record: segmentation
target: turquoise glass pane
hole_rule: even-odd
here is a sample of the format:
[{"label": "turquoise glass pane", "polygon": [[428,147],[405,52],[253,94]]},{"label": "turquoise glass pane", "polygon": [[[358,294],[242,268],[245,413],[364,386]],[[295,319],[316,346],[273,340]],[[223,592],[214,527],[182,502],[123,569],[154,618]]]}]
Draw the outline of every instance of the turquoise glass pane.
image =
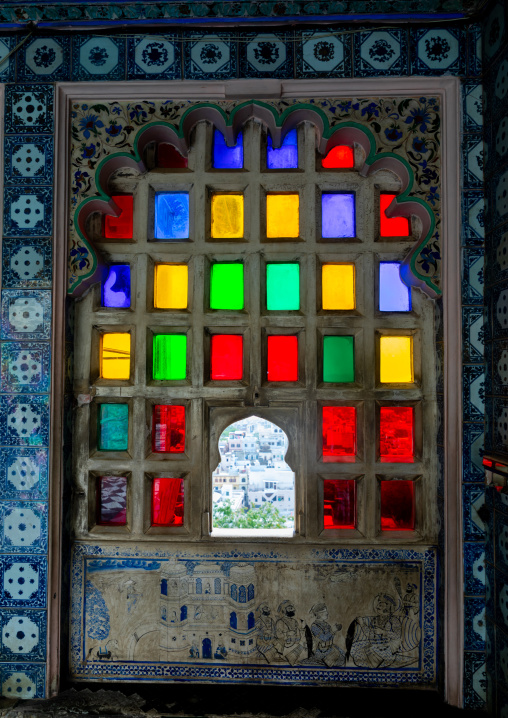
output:
[{"label": "turquoise glass pane", "polygon": [[273,148],[272,138],[268,134],[267,143],[267,169],[285,169],[298,168],[298,155],[297,130],[295,129],[288,132],[284,138],[281,147],[278,149]]},{"label": "turquoise glass pane", "polygon": [[128,404],[99,404],[98,449],[102,451],[127,451],[128,447]]},{"label": "turquoise glass pane", "polygon": [[155,220],[154,235],[156,239],[176,240],[189,238],[189,193],[185,192],[158,192],[155,196]]},{"label": "turquoise glass pane", "polygon": [[225,139],[220,131],[214,129],[213,154],[213,167],[219,169],[243,169],[243,136],[241,132],[238,135],[236,145],[232,147],[228,147]]}]

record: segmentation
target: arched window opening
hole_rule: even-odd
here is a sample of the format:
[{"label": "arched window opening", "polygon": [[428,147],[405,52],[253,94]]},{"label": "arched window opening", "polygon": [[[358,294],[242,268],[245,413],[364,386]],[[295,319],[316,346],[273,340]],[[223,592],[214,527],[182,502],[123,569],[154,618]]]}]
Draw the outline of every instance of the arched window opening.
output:
[{"label": "arched window opening", "polygon": [[249,584],[248,589],[247,598],[249,601],[254,599],[255,595],[254,586],[253,584]]},{"label": "arched window opening", "polygon": [[250,612],[248,615],[247,626],[249,630],[255,627],[255,617],[253,612]]},{"label": "arched window opening", "polygon": [[237,629],[237,615],[234,611],[230,613],[230,627],[234,629]]},{"label": "arched window opening", "polygon": [[187,606],[185,605],[181,607],[180,612],[180,621],[182,621],[186,620],[187,616]]},{"label": "arched window opening", "polygon": [[201,578],[197,578],[196,581],[196,594],[202,594],[202,580]]},{"label": "arched window opening", "polygon": [[231,598],[236,601],[237,599],[237,588],[236,584],[232,584],[230,590]]},{"label": "arched window opening", "polygon": [[166,579],[162,579],[161,584],[161,594],[167,596],[167,581]]},{"label": "arched window opening", "polygon": [[221,582],[220,578],[215,578],[214,583],[214,593],[220,595],[221,593]]},{"label": "arched window opening", "polygon": [[242,603],[246,603],[246,590],[245,586],[240,586],[239,589],[239,602]]}]

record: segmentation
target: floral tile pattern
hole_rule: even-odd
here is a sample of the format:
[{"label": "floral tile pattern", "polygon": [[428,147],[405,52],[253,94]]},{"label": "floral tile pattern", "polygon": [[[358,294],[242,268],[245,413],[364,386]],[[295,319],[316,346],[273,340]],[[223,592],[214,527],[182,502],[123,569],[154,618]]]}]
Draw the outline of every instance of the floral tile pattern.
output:
[{"label": "floral tile pattern", "polygon": [[3,286],[7,288],[25,288],[29,289],[50,288],[52,280],[52,238],[31,238],[24,240],[17,238],[6,238],[2,241],[2,274]]},{"label": "floral tile pattern", "polygon": [[143,79],[181,79],[181,45],[179,41],[171,41],[163,37],[145,37],[129,38],[127,46],[127,71],[128,79],[136,80]]},{"label": "floral tile pattern", "polygon": [[105,80],[124,80],[126,72],[125,61],[125,40],[112,37],[100,36],[73,37],[72,46],[72,80],[76,81]]},{"label": "floral tile pattern", "polygon": [[18,81],[61,81],[70,79],[70,37],[64,37],[54,38],[50,37],[39,37],[22,45],[20,61],[18,69]]},{"label": "floral tile pattern", "polygon": [[464,543],[464,570],[465,584],[464,591],[466,595],[481,595],[485,594],[485,549],[483,543]]},{"label": "floral tile pattern", "polygon": [[483,84],[469,81],[463,83],[463,107],[464,131],[480,131],[483,125]]},{"label": "floral tile pattern", "polygon": [[47,513],[47,503],[21,502],[0,502],[0,516],[2,520],[0,526],[0,552],[14,554],[46,554],[48,538]]},{"label": "floral tile pattern", "polygon": [[6,339],[18,339],[22,340],[35,339],[46,339],[50,338],[51,318],[51,294],[50,290],[38,291],[28,291],[12,289],[5,289],[2,293],[2,317],[1,338]]},{"label": "floral tile pattern", "polygon": [[46,656],[46,611],[32,610],[28,612],[20,610],[3,610],[0,614],[0,660],[11,661],[44,660]]},{"label": "floral tile pattern", "polygon": [[464,603],[465,621],[465,631],[464,642],[466,650],[485,650],[486,627],[485,600],[482,598],[466,598]]},{"label": "floral tile pattern", "polygon": [[462,273],[462,299],[464,304],[479,304],[483,303],[484,267],[484,253],[483,248],[479,248],[471,249],[462,249],[462,260],[463,264]]},{"label": "floral tile pattern", "polygon": [[296,44],[296,56],[297,76],[310,77],[325,77],[332,73],[334,77],[347,77],[351,75],[351,44],[349,38],[345,38],[331,29],[316,31],[303,31],[301,41]]},{"label": "floral tile pattern", "polygon": [[462,197],[463,206],[462,229],[462,240],[463,244],[476,244],[483,241],[485,236],[485,201],[483,192],[479,190],[474,191],[463,192]]},{"label": "floral tile pattern", "polygon": [[391,30],[366,32],[354,35],[354,74],[359,77],[377,75],[402,75],[407,74],[408,60],[408,43],[406,30]]},{"label": "floral tile pattern", "polygon": [[5,133],[26,134],[39,132],[44,133],[52,132],[54,128],[54,91],[52,85],[30,84],[17,84],[7,85],[6,92]]},{"label": "floral tile pattern", "polygon": [[23,699],[38,698],[42,698],[46,697],[45,688],[45,665],[34,663],[0,663],[0,683],[2,695],[8,698]]},{"label": "floral tile pattern", "polygon": [[484,652],[472,652],[466,651],[464,655],[464,706],[470,709],[485,707],[486,695],[486,664]]},{"label": "floral tile pattern", "polygon": [[229,40],[227,34],[205,34],[185,36],[183,45],[184,61],[184,73],[186,79],[209,79],[213,77],[222,78],[234,78],[237,74],[237,43]]},{"label": "floral tile pattern", "polygon": [[53,191],[52,187],[26,187],[22,188],[8,187],[4,189],[4,236],[34,236],[51,235],[52,229],[52,209]]},{"label": "floral tile pattern", "polygon": [[474,485],[472,484],[463,485],[464,538],[465,541],[472,541],[484,539],[485,525],[482,508],[485,504],[485,487],[481,484]]},{"label": "floral tile pattern", "polygon": [[45,608],[47,601],[47,585],[47,558],[38,556],[5,556],[0,556],[0,607],[14,607]]},{"label": "floral tile pattern", "polygon": [[429,29],[425,28],[411,30],[410,48],[412,48],[411,67],[412,74],[428,75],[453,74],[464,74],[466,54],[465,49],[465,39],[462,31],[457,29],[446,29],[437,27]]},{"label": "floral tile pattern", "polygon": [[17,186],[21,184],[38,185],[52,185],[54,169],[53,158],[53,137],[46,135],[34,136],[6,136],[4,143],[4,184]]},{"label": "floral tile pattern", "polygon": [[463,307],[462,312],[463,321],[462,325],[463,331],[463,360],[469,362],[483,362],[484,349],[483,336],[484,332],[485,312],[483,307]]},{"label": "floral tile pattern", "polygon": [[478,482],[484,480],[484,469],[482,464],[484,440],[484,428],[483,423],[479,424],[465,424],[463,430],[463,482]]},{"label": "floral tile pattern", "polygon": [[293,43],[288,42],[284,33],[277,33],[271,34],[263,33],[257,34],[252,33],[244,35],[243,41],[240,46],[240,77],[259,77],[288,78],[293,77]]},{"label": "floral tile pattern", "polygon": [[48,498],[48,449],[16,448],[0,448],[0,499],[26,500],[30,501]]},{"label": "floral tile pattern", "polygon": [[50,346],[48,342],[26,344],[18,342],[2,342],[0,346],[1,368],[0,391],[7,392],[43,393],[49,391],[50,375]]}]

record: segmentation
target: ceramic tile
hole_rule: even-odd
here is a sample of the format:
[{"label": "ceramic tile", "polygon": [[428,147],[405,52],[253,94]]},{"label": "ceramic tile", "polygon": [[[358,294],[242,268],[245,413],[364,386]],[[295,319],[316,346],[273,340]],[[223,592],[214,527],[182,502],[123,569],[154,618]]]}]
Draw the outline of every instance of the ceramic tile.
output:
[{"label": "ceramic tile", "polygon": [[0,346],[1,366],[0,391],[7,392],[41,393],[49,391],[50,377],[50,342],[33,342],[28,344],[17,342],[2,342]]},{"label": "ceramic tile", "polygon": [[485,650],[486,623],[485,598],[466,598],[464,601],[464,646],[465,650]]},{"label": "ceramic tile", "polygon": [[467,81],[462,84],[463,100],[463,111],[464,131],[468,132],[481,131],[483,124],[483,87],[481,83]]},{"label": "ceramic tile", "polygon": [[467,75],[473,77],[479,77],[482,73],[482,36],[480,24],[474,24],[469,26],[468,30],[467,51]]},{"label": "ceramic tile", "polygon": [[47,81],[51,82],[69,80],[70,76],[70,37],[38,37],[22,45],[20,49],[18,68],[18,81]]},{"label": "ceramic tile", "polygon": [[485,487],[481,484],[467,484],[463,486],[463,521],[464,541],[473,541],[483,539],[485,530],[485,517],[486,513],[485,506]]},{"label": "ceramic tile", "polygon": [[38,136],[6,136],[4,143],[4,184],[8,186],[12,185],[29,184],[31,187],[35,185],[52,185],[54,168],[53,155],[53,136],[40,135]]},{"label": "ceramic tile", "polygon": [[49,395],[29,395],[18,394],[14,395],[0,395],[0,407],[1,411],[0,422],[0,443],[5,446],[18,446],[45,447],[49,445]]},{"label": "ceramic tile", "polygon": [[491,285],[502,280],[508,279],[508,225],[495,230],[490,234],[486,243],[486,272],[485,276],[486,282]]},{"label": "ceramic tile", "polygon": [[463,482],[478,482],[484,480],[484,470],[482,464],[484,436],[483,424],[463,424]]},{"label": "ceramic tile", "polygon": [[46,554],[48,546],[47,503],[23,502],[0,502],[0,549],[1,553],[18,554]]},{"label": "ceramic tile", "polygon": [[31,291],[12,289],[3,289],[2,294],[2,331],[1,335],[3,339],[17,339],[21,340],[38,339],[46,339],[50,338],[51,322],[51,294],[50,290]]},{"label": "ceramic tile", "polygon": [[302,32],[301,39],[296,44],[296,65],[298,77],[326,77],[331,74],[335,77],[350,77],[352,72],[351,51],[351,38],[347,35],[334,34],[334,29],[311,30]]},{"label": "ceramic tile", "polygon": [[45,664],[0,663],[0,694],[5,698],[16,699],[45,698],[45,674],[46,668]]},{"label": "ceramic tile", "polygon": [[52,239],[48,238],[31,238],[27,239],[13,238],[4,238],[2,244],[2,282],[4,287],[9,288],[15,287],[22,288],[50,288],[52,284]]},{"label": "ceramic tile", "polygon": [[484,334],[485,310],[481,307],[462,307],[462,329],[463,351],[463,361],[469,363],[480,363],[484,361]]},{"label": "ceramic tile", "polygon": [[462,194],[462,244],[476,244],[483,241],[485,236],[485,200],[483,191],[469,191]]},{"label": "ceramic tile", "polygon": [[14,556],[2,555],[0,559],[0,607],[37,608],[46,608],[47,578],[48,563],[46,557],[32,556]]},{"label": "ceramic tile", "polygon": [[505,398],[499,398],[495,397],[493,400],[493,415],[495,418],[492,430],[494,446],[498,451],[506,451],[508,448],[508,400]]},{"label": "ceramic tile", "polygon": [[134,80],[145,79],[180,79],[182,74],[181,59],[181,43],[177,40],[173,41],[162,37],[142,37],[129,38],[127,42],[127,69],[128,79]]},{"label": "ceramic tile", "polygon": [[496,512],[499,511],[505,514],[508,514],[508,494],[495,490],[492,493],[492,501],[493,507]]},{"label": "ceramic tile", "polygon": [[48,449],[18,448],[0,448],[0,499],[29,500],[46,499],[48,495]]},{"label": "ceramic tile", "polygon": [[9,57],[7,57],[9,53],[16,45],[17,41],[16,37],[5,37],[5,36],[0,39],[0,82],[8,82],[14,80],[15,76],[16,59],[14,54]]},{"label": "ceramic tile", "polygon": [[494,173],[488,184],[488,195],[487,202],[490,209],[487,214],[489,221],[487,225],[487,230],[493,229],[501,225],[505,226],[508,222],[508,168],[502,168]]},{"label": "ceramic tile", "polygon": [[485,595],[485,547],[483,543],[463,543],[464,567],[464,591],[466,595]]},{"label": "ceramic tile", "polygon": [[0,660],[9,661],[31,661],[44,660],[46,655],[46,612],[38,610],[25,611],[21,610],[3,610],[0,614]]},{"label": "ceramic tile", "polygon": [[[498,628],[496,631],[496,675],[497,683],[504,687],[508,685],[508,637],[506,633]],[[503,718],[502,713],[498,714]],[[499,699],[498,701],[498,707],[499,705]]]},{"label": "ceramic tile", "polygon": [[508,105],[508,56],[503,55],[495,59],[493,63],[489,63],[489,71],[485,81],[486,85],[485,91],[486,109],[491,117],[494,118],[504,114],[504,111]]},{"label": "ceramic tile", "polygon": [[410,31],[411,67],[411,74],[424,75],[433,75],[448,74],[463,75],[465,68],[465,36],[462,29],[433,27],[433,28],[414,29]]},{"label": "ceramic tile", "polygon": [[505,281],[497,285],[495,285],[489,293],[489,304],[492,308],[492,334],[498,338],[504,338],[508,337],[508,283]]},{"label": "ceramic tile", "polygon": [[483,145],[483,139],[481,135],[477,134],[464,135],[462,144],[463,152],[463,184],[465,188],[470,189],[483,186],[483,170],[484,166]]},{"label": "ceramic tile", "polygon": [[478,421],[482,419],[484,415],[484,398],[485,392],[484,383],[484,370],[482,366],[466,365],[463,368],[463,415],[464,421],[470,422]]},{"label": "ceramic tile", "polygon": [[235,78],[237,74],[237,43],[228,39],[229,35],[225,33],[208,34],[191,34],[183,38],[184,73],[185,79],[199,79],[206,80],[216,78]]},{"label": "ceramic tile", "polygon": [[408,42],[407,29],[388,29],[362,32],[354,35],[354,75],[358,77],[377,75],[402,75],[407,74],[408,62]]},{"label": "ceramic tile", "polygon": [[463,707],[466,709],[479,709],[484,708],[486,699],[486,660],[484,652],[472,652],[466,651],[464,654],[464,682],[463,686],[464,694],[464,700]]},{"label": "ceramic tile", "polygon": [[16,84],[6,85],[6,96],[5,103],[6,109],[4,130],[6,134],[12,133],[16,134],[45,133],[52,132],[54,124],[54,90],[51,84],[42,85],[38,84]]},{"label": "ceramic tile", "polygon": [[495,573],[495,622],[503,627],[504,631],[508,631],[508,575],[496,570]]},{"label": "ceramic tile", "polygon": [[287,41],[287,35],[281,31],[276,33],[245,33],[240,44],[240,77],[293,78],[293,43]]},{"label": "ceramic tile", "polygon": [[499,396],[504,396],[508,395],[508,340],[495,341],[491,344],[492,354],[492,394]]},{"label": "ceramic tile", "polygon": [[462,300],[464,304],[483,304],[484,266],[484,251],[482,247],[477,248],[468,248],[462,250]]},{"label": "ceramic tile", "polygon": [[508,575],[508,516],[497,510],[494,517],[494,540],[495,562],[496,569]]},{"label": "ceramic tile", "polygon": [[75,36],[72,43],[72,81],[102,80],[124,80],[126,75],[125,58],[125,40],[120,38],[93,36]]},{"label": "ceramic tile", "polygon": [[497,168],[506,165],[508,158],[508,110],[501,118],[497,119],[495,124],[492,128],[492,137],[491,141],[493,166]]},{"label": "ceramic tile", "polygon": [[488,15],[484,27],[483,37],[484,41],[484,49],[485,57],[487,62],[492,60],[501,48],[506,27],[505,2],[502,0],[493,6]]},{"label": "ceramic tile", "polygon": [[53,187],[6,187],[4,191],[4,235],[17,237],[22,236],[47,236],[52,234],[52,209]]}]

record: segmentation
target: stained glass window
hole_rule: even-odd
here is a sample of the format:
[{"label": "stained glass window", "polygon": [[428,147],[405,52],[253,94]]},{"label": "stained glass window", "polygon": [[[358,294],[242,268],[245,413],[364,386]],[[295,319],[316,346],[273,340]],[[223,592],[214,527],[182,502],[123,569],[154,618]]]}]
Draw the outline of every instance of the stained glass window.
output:
[{"label": "stained glass window", "polygon": [[189,192],[158,192],[155,196],[155,224],[154,235],[156,239],[175,241],[188,239],[190,222],[189,211]]},{"label": "stained glass window", "polygon": [[295,238],[299,236],[299,195],[290,193],[282,194],[267,194],[266,201],[266,227],[267,237],[275,239],[284,238]]},{"label": "stained glass window", "polygon": [[102,451],[127,451],[128,447],[128,405],[119,403],[104,403],[99,405],[98,449]]},{"label": "stained glass window", "polygon": [[154,307],[160,309],[185,309],[188,305],[188,266],[185,264],[156,264],[154,278]]},{"label": "stained glass window", "polygon": [[187,337],[183,334],[158,334],[153,337],[153,378],[160,381],[167,380],[173,381],[186,379],[186,369]]},{"label": "stained glass window", "polygon": [[213,167],[217,169],[243,169],[243,134],[239,133],[236,140],[236,144],[232,147],[228,147],[225,139],[220,131],[215,130],[213,141]]},{"label": "stained glass window", "polygon": [[104,333],[101,338],[101,375],[103,379],[120,380],[125,380],[130,378],[130,357],[131,337],[129,333],[121,333],[114,332],[110,333]]},{"label": "stained glass window", "polygon": [[102,287],[102,303],[104,307],[119,308],[129,308],[131,301],[131,278],[130,265],[114,265],[109,268],[107,276]]},{"label": "stained glass window", "polygon": [[322,196],[322,237],[328,239],[338,239],[355,237],[355,198],[354,194],[342,193],[324,193]]},{"label": "stained glass window", "polygon": [[297,129],[289,131],[284,138],[280,148],[274,148],[270,134],[268,135],[267,142],[267,169],[285,169],[298,168],[298,152]]},{"label": "stained glass window", "polygon": [[115,195],[111,198],[120,210],[119,216],[107,215],[105,217],[104,235],[106,239],[131,239],[133,236],[133,195]]}]

